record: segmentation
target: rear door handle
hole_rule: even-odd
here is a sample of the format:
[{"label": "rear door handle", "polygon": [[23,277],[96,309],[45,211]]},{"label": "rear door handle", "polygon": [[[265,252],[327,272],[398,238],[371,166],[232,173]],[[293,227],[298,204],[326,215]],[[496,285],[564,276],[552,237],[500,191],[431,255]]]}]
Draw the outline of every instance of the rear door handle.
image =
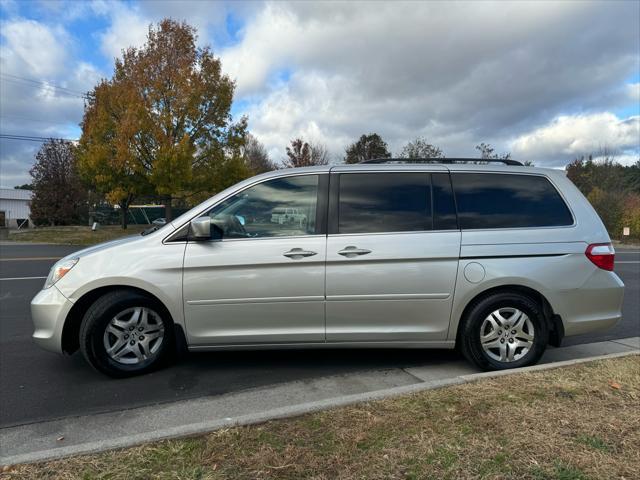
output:
[{"label": "rear door handle", "polygon": [[310,251],[304,250],[300,248],[294,248],[289,251],[282,254],[286,257],[296,260],[301,259],[305,257],[313,256],[317,254],[317,252]]},{"label": "rear door handle", "polygon": [[371,253],[371,250],[365,249],[361,249],[354,246],[347,246],[342,250],[337,253],[348,258],[352,258],[357,256],[364,255]]}]

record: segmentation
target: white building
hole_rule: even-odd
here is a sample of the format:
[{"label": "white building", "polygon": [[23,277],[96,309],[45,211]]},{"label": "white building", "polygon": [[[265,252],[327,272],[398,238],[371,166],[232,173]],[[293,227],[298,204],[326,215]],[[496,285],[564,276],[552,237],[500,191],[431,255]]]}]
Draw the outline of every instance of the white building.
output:
[{"label": "white building", "polygon": [[26,228],[30,226],[30,204],[32,193],[30,190],[7,188],[0,188],[0,227],[19,228]]}]

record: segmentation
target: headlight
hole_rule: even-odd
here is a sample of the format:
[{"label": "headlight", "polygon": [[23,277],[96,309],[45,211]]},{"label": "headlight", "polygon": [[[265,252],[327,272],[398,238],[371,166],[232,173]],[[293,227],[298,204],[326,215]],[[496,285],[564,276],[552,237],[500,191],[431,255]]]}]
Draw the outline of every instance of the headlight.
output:
[{"label": "headlight", "polygon": [[44,285],[44,290],[52,286],[68,273],[76,264],[79,260],[79,258],[71,258],[73,259],[64,260],[57,263],[51,269],[47,278]]}]

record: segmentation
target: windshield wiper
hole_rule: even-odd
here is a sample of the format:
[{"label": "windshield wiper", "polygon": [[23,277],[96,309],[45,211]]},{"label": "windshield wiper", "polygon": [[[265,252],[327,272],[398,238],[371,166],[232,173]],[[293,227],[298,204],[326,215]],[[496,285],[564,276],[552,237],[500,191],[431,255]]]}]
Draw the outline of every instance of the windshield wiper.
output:
[{"label": "windshield wiper", "polygon": [[147,229],[146,229],[141,232],[141,235],[144,236],[153,232],[157,231],[160,228],[156,225],[154,225]]}]

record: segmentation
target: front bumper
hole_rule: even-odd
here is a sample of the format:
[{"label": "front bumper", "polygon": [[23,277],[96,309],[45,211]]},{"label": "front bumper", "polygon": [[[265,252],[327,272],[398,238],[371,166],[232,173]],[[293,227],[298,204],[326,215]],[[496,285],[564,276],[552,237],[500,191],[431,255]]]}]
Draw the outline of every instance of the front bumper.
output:
[{"label": "front bumper", "polygon": [[32,337],[37,345],[47,350],[58,353],[62,353],[62,335],[64,323],[67,316],[73,305],[73,303],[64,296],[55,285],[49,288],[41,290],[31,301],[31,315],[35,330]]}]

